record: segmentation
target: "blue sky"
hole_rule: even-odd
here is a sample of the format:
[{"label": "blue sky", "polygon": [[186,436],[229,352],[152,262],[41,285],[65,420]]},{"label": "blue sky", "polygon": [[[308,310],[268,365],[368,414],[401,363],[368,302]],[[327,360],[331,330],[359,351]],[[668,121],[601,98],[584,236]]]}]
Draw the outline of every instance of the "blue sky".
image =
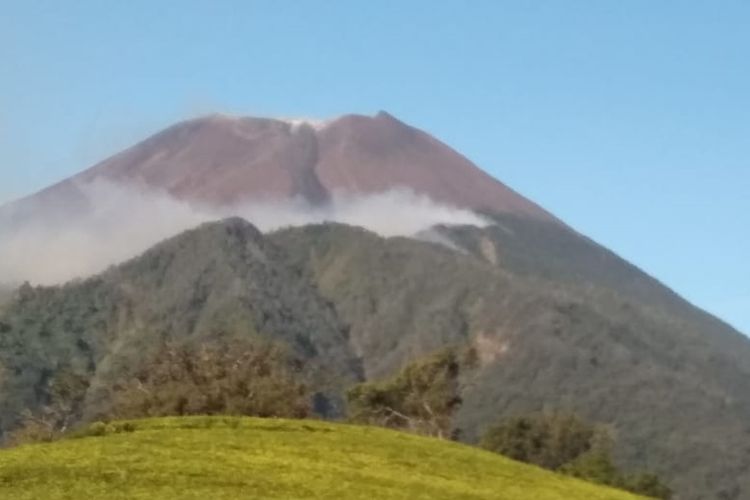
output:
[{"label": "blue sky", "polygon": [[0,24],[0,201],[23,195],[69,175],[179,119],[216,111],[255,115],[327,117],[349,112],[372,113],[382,109],[443,139],[492,174],[668,284],[689,299],[750,334],[750,1],[633,0],[401,1],[132,1],[125,2],[4,0]]}]

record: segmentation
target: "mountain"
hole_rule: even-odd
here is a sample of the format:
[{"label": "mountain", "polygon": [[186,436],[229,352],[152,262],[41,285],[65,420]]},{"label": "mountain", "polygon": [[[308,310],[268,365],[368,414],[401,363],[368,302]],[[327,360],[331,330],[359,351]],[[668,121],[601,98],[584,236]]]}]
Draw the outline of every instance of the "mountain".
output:
[{"label": "mountain", "polygon": [[[702,322],[659,304],[646,304],[602,284],[584,282],[547,271],[535,275],[497,259],[489,248],[502,242],[494,233],[506,220],[482,230],[466,227],[435,229],[471,248],[469,233],[486,239],[480,256],[459,248],[404,237],[384,238],[363,229],[337,224],[303,226],[264,235],[239,218],[201,226],[160,244],[142,256],[89,279],[57,287],[23,287],[0,316],[0,363],[6,374],[0,397],[0,425],[10,430],[21,409],[43,405],[52,379],[60,370],[71,370],[90,381],[86,412],[95,414],[111,383],[137,368],[146,354],[168,339],[198,342],[240,335],[262,335],[284,342],[311,362],[310,381],[324,398],[330,416],[341,415],[340,393],[358,380],[384,378],[408,363],[447,345],[476,348],[480,367],[464,382],[464,403],[456,423],[470,443],[499,416],[553,408],[571,410],[612,426],[618,437],[618,460],[629,469],[657,469],[686,498],[739,498],[747,491],[750,399],[745,388],[750,382],[750,344],[733,332],[706,334]],[[634,272],[624,261],[620,272]]]},{"label": "mountain", "polygon": [[240,118],[216,115],[177,124],[73,177],[7,207],[19,216],[44,215],[53,218],[63,206],[68,214],[72,207],[88,208],[80,186],[97,181],[104,181],[149,188],[168,193],[177,199],[195,204],[222,207],[249,201],[300,198],[315,204],[324,203],[334,193],[361,194],[379,193],[394,188],[408,188],[441,203],[483,211],[516,213],[545,220],[554,219],[550,214],[482,171],[463,156],[424,132],[403,123],[384,111],[374,116],[348,115],[323,123],[313,123],[254,118]]},{"label": "mountain", "polygon": [[474,441],[498,416],[544,409],[567,409],[612,426],[618,437],[618,461],[630,469],[653,469],[664,475],[683,499],[750,499],[750,341],[734,329],[689,303],[655,279],[571,228],[489,176],[444,144],[382,112],[374,117],[351,115],[321,123],[214,116],[178,124],[68,180],[0,210],[13,221],[44,219],[64,228],[73,206],[81,214],[93,208],[83,186],[101,180],[165,191],[189,205],[229,207],[250,200],[299,198],[324,207],[336,195],[376,194],[385,189],[405,187],[437,201],[480,213],[489,223],[484,227],[439,224],[411,237],[384,238],[364,229],[338,224],[308,225],[263,234],[239,218],[205,225],[160,244],[141,256],[91,278],[53,287],[21,287],[0,314],[0,359],[6,379],[0,394],[0,427],[11,429],[21,408],[43,405],[50,378],[60,369],[74,370],[92,381],[87,400],[92,409],[105,395],[109,381],[133,367],[161,340],[177,337],[196,342],[237,334],[264,335],[283,341],[310,360],[310,376],[332,417],[340,413],[340,392],[355,381],[383,378],[411,361],[447,345],[474,346],[481,365],[465,384],[464,403],[456,422],[465,441]]},{"label": "mountain", "polygon": [[500,498],[511,500],[636,500],[642,497],[553,473],[468,446],[383,429],[305,420],[194,417],[145,420],[110,425],[111,433],[5,450],[0,453],[0,497],[21,500],[85,498],[148,498],[153,500],[200,499],[233,500],[251,498],[275,499],[422,500],[488,500]]},{"label": "mountain", "polygon": [[318,294],[313,284],[301,278],[296,270],[288,266],[283,253],[246,221],[231,219],[218,224],[207,225],[160,244],[139,258],[88,280],[51,288],[22,287],[0,319],[0,369],[5,375],[0,393],[0,431],[13,428],[23,408],[36,408],[47,400],[50,382],[59,370],[71,371],[89,382],[86,397],[88,413],[95,414],[113,382],[122,378],[165,342],[182,340],[195,343],[238,336],[269,335],[287,344],[303,358],[313,360],[312,365],[326,366],[325,375],[309,373],[323,393],[332,393],[329,406],[336,407],[336,399],[343,389],[361,378],[357,360],[350,352],[346,328],[339,320],[332,306]]},{"label": "mountain", "polygon": [[[709,315],[694,309],[651,278],[596,244],[573,238],[565,228],[550,222],[543,233],[558,243],[535,255],[520,250],[530,248],[543,227],[522,233],[521,227],[530,228],[529,221],[506,216],[487,228],[441,228],[441,233],[478,253],[404,238],[385,238],[344,226],[312,226],[281,231],[270,236],[312,273],[322,295],[334,303],[341,319],[349,325],[353,352],[361,357],[366,378],[382,378],[407,362],[445,345],[474,345],[482,366],[467,386],[457,424],[470,442],[497,416],[549,409],[571,409],[593,420],[612,425],[618,437],[620,462],[633,468],[649,468],[664,474],[685,498],[746,498],[750,484],[750,395],[750,341]],[[601,274],[593,262],[588,270],[575,271],[575,257],[599,262],[610,274]],[[545,251],[557,255],[564,265],[547,258]],[[548,265],[531,265],[534,258],[541,258]]]}]

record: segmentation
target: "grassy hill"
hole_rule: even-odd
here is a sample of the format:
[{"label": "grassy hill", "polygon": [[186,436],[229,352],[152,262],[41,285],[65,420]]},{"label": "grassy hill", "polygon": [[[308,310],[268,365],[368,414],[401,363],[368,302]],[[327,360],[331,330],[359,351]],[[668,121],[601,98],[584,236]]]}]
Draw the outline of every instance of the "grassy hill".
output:
[{"label": "grassy hill", "polygon": [[286,499],[308,498],[323,499],[445,499],[626,500],[640,497],[555,474],[468,446],[377,428],[353,426],[314,421],[270,420],[247,418],[192,417],[147,420],[130,423],[126,432],[123,423],[103,435],[76,438],[0,451],[0,498],[18,500],[43,498],[50,500],[67,498],[110,499],[237,499],[241,498]]}]

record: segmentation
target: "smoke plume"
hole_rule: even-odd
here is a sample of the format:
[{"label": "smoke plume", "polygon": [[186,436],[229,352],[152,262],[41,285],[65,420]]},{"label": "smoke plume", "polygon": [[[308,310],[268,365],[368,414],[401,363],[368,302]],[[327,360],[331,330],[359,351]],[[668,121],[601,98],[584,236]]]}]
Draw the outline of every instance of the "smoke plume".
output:
[{"label": "smoke plume", "polygon": [[326,206],[312,206],[302,200],[256,202],[225,208],[195,207],[163,193],[101,182],[78,186],[84,198],[85,211],[78,208],[56,210],[54,214],[45,213],[44,209],[38,210],[39,215],[19,222],[8,215],[0,213],[0,283],[19,283],[26,281],[41,285],[57,284],[91,275],[138,255],[158,242],[202,223],[231,216],[242,216],[264,232],[281,228],[329,221],[364,227],[383,236],[412,236],[437,224],[485,226],[487,221],[472,212],[438,204],[426,197],[407,190],[393,190],[374,195],[358,196],[338,194]]}]

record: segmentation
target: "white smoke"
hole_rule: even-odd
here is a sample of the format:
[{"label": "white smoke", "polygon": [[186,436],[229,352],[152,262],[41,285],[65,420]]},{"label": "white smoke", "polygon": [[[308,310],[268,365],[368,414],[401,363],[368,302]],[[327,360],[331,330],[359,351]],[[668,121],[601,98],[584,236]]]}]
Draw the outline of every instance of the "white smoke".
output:
[{"label": "white smoke", "polygon": [[330,204],[322,207],[313,207],[303,201],[249,203],[231,208],[213,209],[192,206],[166,194],[107,183],[97,182],[80,187],[92,208],[81,214],[55,214],[56,223],[33,219],[18,225],[0,220],[0,284],[27,282],[43,285],[57,284],[91,275],[138,255],[156,243],[202,223],[231,216],[239,216],[249,221],[264,232],[290,226],[298,226],[329,221],[364,227],[383,236],[413,236],[437,224],[485,226],[488,222],[472,212],[439,204],[408,190],[394,190],[367,196],[334,195]]},{"label": "white smoke", "polygon": [[330,124],[334,122],[337,118],[325,119],[321,119],[301,117],[278,117],[277,120],[285,122],[292,126],[294,128],[298,128],[304,125],[310,126],[312,128],[317,131],[323,130]]}]

